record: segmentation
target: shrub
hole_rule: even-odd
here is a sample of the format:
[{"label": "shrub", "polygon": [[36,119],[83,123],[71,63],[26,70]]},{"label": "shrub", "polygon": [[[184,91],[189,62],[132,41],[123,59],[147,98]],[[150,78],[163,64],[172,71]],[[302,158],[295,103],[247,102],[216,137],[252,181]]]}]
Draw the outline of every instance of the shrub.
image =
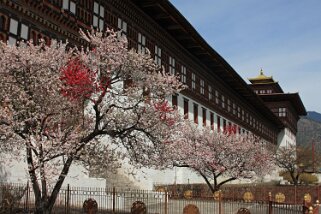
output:
[{"label": "shrub", "polygon": [[[310,173],[303,173],[302,174],[301,173],[299,177],[299,181],[300,183],[309,184],[313,184],[318,182],[318,178],[317,176]],[[289,172],[285,171],[282,171],[278,174],[284,178],[282,179],[289,181],[291,183],[293,183],[293,181],[291,177]]]},{"label": "shrub", "polygon": [[318,177],[315,175],[307,173],[304,173],[300,175],[299,179],[301,183],[308,184],[313,184],[318,182]]},{"label": "shrub", "polygon": [[285,171],[281,171],[280,173],[279,171],[279,174],[282,178],[283,176],[283,179],[291,183],[293,183],[293,179],[291,177],[289,172]]},{"label": "shrub", "polygon": [[19,204],[20,201],[22,197],[23,197],[27,190],[27,187],[10,185],[0,184],[0,214],[15,213],[14,211],[13,211],[16,205]]}]

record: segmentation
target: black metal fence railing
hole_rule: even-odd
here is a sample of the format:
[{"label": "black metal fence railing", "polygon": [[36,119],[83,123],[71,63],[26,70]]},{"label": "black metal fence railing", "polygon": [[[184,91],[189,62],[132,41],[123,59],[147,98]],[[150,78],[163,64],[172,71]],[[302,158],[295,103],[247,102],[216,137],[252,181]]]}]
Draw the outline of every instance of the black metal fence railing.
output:
[{"label": "black metal fence railing", "polygon": [[[113,188],[95,188],[73,187],[69,186],[61,189],[57,199],[52,213],[59,214],[100,213],[98,214],[111,213],[119,214],[132,213],[169,214],[193,213],[212,214],[306,214],[311,213],[315,214],[319,213],[319,203],[314,204],[311,199],[306,196],[301,203],[286,203],[282,202],[282,195],[278,196],[276,201],[270,192],[265,200],[254,200],[250,192],[243,194],[243,200],[228,197],[224,197],[224,192],[220,191],[213,194],[196,194],[189,190],[186,191],[181,195],[174,194],[163,189],[158,191],[134,190],[121,190]],[[35,209],[35,201],[32,189],[28,184],[0,184],[0,213],[32,213]]]}]

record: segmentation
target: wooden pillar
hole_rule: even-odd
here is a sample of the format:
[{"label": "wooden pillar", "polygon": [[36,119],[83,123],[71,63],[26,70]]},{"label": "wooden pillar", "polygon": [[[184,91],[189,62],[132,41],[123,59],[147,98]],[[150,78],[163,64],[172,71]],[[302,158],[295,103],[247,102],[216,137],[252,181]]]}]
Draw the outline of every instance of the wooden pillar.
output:
[{"label": "wooden pillar", "polygon": [[113,187],[112,198],[112,210],[113,214],[115,214],[115,205],[116,195],[116,191],[115,187]]},{"label": "wooden pillar", "polygon": [[309,208],[307,200],[307,196],[305,194],[303,202],[303,207],[302,211],[303,209],[303,214],[305,214],[309,213]]},{"label": "wooden pillar", "polygon": [[219,214],[223,214],[222,209],[222,193],[220,189],[219,191]]},{"label": "wooden pillar", "polygon": [[65,213],[68,214],[70,213],[70,186],[68,183],[67,188],[65,194]]},{"label": "wooden pillar", "polygon": [[30,191],[29,180],[27,183],[26,191],[26,195],[24,208],[25,212],[28,212],[29,214],[29,205]]},{"label": "wooden pillar", "polygon": [[164,209],[165,207],[165,212],[163,213],[168,214],[168,193],[169,192],[165,191],[165,205]]},{"label": "wooden pillar", "polygon": [[268,199],[268,214],[272,214],[273,213],[272,202],[272,194],[273,193],[269,192]]}]

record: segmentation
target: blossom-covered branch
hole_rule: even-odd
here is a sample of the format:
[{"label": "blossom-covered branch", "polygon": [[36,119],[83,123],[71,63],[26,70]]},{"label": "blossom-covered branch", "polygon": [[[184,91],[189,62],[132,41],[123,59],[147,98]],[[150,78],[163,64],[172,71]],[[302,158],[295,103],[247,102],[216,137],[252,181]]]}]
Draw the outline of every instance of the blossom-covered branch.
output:
[{"label": "blossom-covered branch", "polygon": [[[27,161],[29,174],[36,197],[37,213],[51,210],[62,184],[71,166],[75,161],[93,169],[98,165],[112,169],[119,167],[119,159],[127,158],[134,165],[156,166],[156,164],[148,159],[155,153],[162,150],[164,142],[172,138],[171,131],[179,117],[176,111],[172,111],[167,107],[166,98],[172,94],[184,89],[178,78],[167,73],[154,63],[149,54],[140,54],[128,49],[127,39],[112,31],[103,32],[80,32],[81,36],[88,42],[88,48],[67,48],[67,44],[59,43],[53,40],[50,46],[46,46],[43,40],[38,46],[31,43],[21,43],[16,46],[0,43],[0,142],[1,152],[16,158],[20,157]],[[55,184],[52,192],[48,193],[48,183]]]}]

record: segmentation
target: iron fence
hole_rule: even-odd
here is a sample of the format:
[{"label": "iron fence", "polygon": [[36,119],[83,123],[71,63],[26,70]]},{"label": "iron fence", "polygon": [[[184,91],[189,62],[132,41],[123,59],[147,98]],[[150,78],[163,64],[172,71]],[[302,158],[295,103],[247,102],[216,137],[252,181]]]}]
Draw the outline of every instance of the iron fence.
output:
[{"label": "iron fence", "polygon": [[[220,188],[224,196],[224,199],[235,200],[244,200],[244,197],[250,196],[251,200],[260,201],[267,201],[270,193],[272,194],[272,200],[291,204],[302,204],[303,199],[306,195],[309,200],[315,201],[321,198],[321,190],[320,185],[302,185],[298,186],[290,185],[256,185],[251,184],[249,185],[226,185]],[[200,197],[205,197],[212,194],[206,184],[155,184],[155,190],[165,190],[169,192],[169,194],[179,198],[184,198],[184,193],[187,191],[192,191],[195,196]]]},{"label": "iron fence", "polygon": [[[314,204],[311,198],[306,197],[299,203],[289,203],[284,201],[281,194],[276,199],[270,191],[264,200],[256,200],[252,192],[248,191],[240,196],[231,197],[231,192],[220,191],[213,194],[207,194],[200,192],[190,190],[186,190],[180,194],[175,194],[165,189],[158,189],[158,191],[134,190],[122,190],[114,188],[100,188],[78,187],[74,187],[68,186],[61,189],[53,209],[52,213],[59,214],[100,213],[117,213],[121,214],[132,213],[140,209],[140,213],[161,214],[179,214],[183,213],[198,214],[236,214],[240,213],[259,214],[296,214],[319,213],[318,203]],[[32,213],[35,208],[35,201],[32,189],[28,184],[0,184],[0,213]]]}]

